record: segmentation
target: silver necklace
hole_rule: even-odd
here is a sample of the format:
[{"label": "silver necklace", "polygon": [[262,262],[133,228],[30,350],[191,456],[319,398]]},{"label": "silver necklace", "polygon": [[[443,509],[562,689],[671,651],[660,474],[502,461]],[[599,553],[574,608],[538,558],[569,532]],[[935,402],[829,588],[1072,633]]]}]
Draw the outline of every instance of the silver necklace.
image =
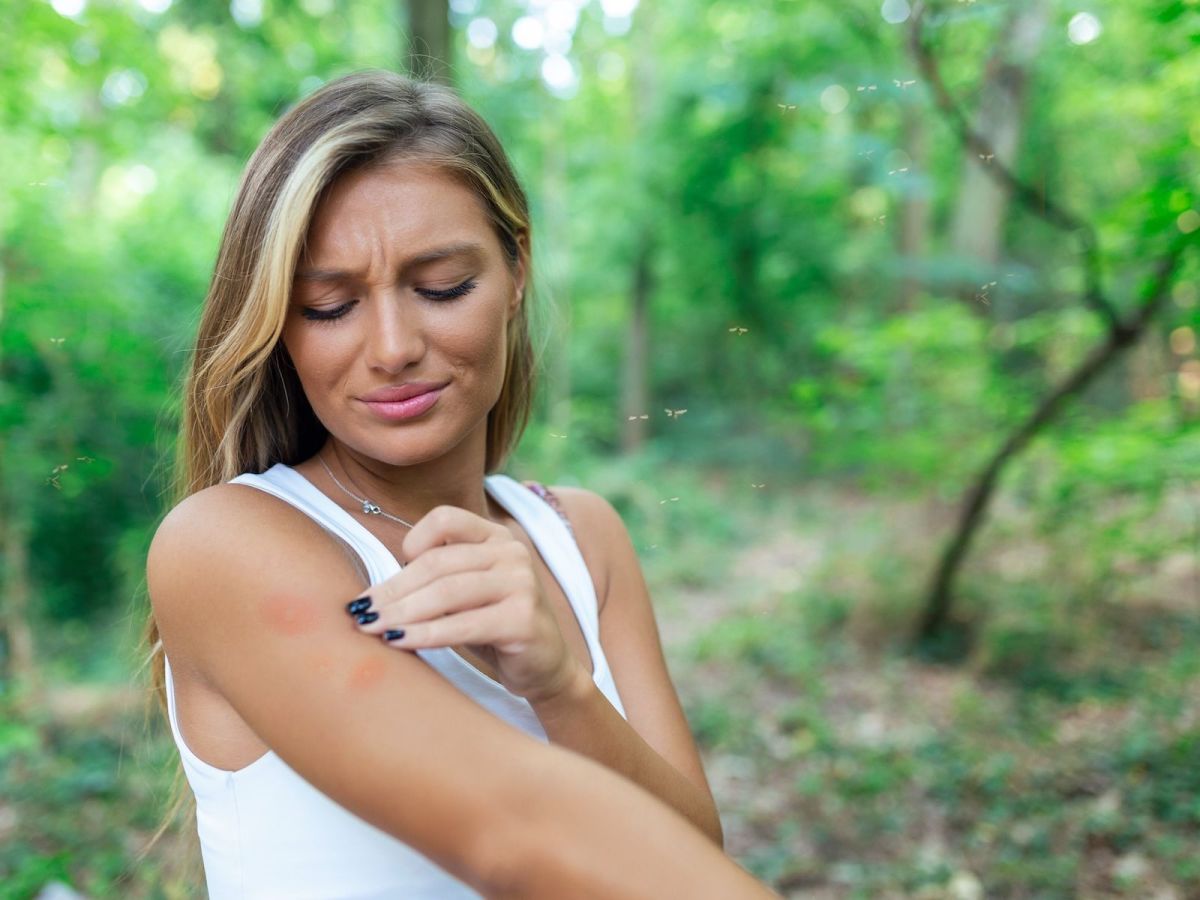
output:
[{"label": "silver necklace", "polygon": [[322,455],[318,453],[318,458],[328,474],[338,487],[362,505],[362,513],[370,515],[380,515],[397,522],[405,525],[410,528],[414,527],[412,523],[392,515],[382,510],[379,506],[368,499],[359,497],[347,489],[333,474],[324,460]]}]

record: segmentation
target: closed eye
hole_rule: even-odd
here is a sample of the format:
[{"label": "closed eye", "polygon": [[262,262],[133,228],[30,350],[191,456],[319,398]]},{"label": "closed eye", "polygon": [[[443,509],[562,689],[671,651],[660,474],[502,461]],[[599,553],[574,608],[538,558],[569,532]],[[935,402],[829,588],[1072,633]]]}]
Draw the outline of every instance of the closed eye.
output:
[{"label": "closed eye", "polygon": [[[452,288],[442,290],[427,288],[417,288],[416,292],[429,299],[440,301],[448,301],[456,299],[470,293],[478,284],[473,280],[468,280]],[[301,309],[302,316],[310,321],[319,322],[327,322],[335,320],[345,315],[358,301],[354,300],[329,310],[321,310],[305,307]]]},{"label": "closed eye", "polygon": [[313,308],[306,306],[300,308],[300,314],[312,322],[332,322],[332,320],[342,318],[358,300],[351,300],[346,304],[336,306],[330,310],[313,310]]},{"label": "closed eye", "polygon": [[325,322],[334,320],[339,318],[346,314],[349,310],[358,301],[351,301],[342,305],[330,310],[319,310],[312,308],[305,307],[301,308],[301,315],[306,319],[317,322]]},{"label": "closed eye", "polygon": [[443,300],[452,299],[463,296],[468,293],[476,287],[476,281],[470,279],[450,289],[440,290],[426,288],[416,289],[418,293],[429,298]]}]

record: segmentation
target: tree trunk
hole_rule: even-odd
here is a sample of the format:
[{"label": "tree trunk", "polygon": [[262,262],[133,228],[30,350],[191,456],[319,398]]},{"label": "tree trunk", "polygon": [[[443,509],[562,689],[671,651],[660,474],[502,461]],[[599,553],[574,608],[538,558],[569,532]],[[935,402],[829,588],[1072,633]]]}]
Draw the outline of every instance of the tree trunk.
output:
[{"label": "tree trunk", "polygon": [[[997,161],[1013,172],[1020,137],[1029,68],[1038,51],[1047,21],[1046,0],[1029,0],[1014,13],[986,66],[975,125],[975,132],[991,147]],[[951,246],[955,255],[979,263],[981,279],[1001,258],[1004,228],[1010,194],[1008,189],[986,170],[993,160],[981,159],[979,153],[967,146],[964,150],[963,175],[951,226]],[[963,286],[963,296],[975,297],[979,284]]]},{"label": "tree trunk", "polygon": [[[649,328],[655,248],[654,230],[650,221],[644,221],[631,270],[629,301],[621,386],[621,453],[628,455],[638,452],[645,444],[649,430],[649,420],[640,417],[650,414]],[[633,75],[637,89],[631,92],[629,109],[633,141],[645,140],[653,115],[657,81],[654,48],[653,18],[647,4],[638,9],[639,22],[633,31]]]},{"label": "tree trunk", "polygon": [[903,198],[900,216],[899,249],[906,272],[901,283],[898,304],[900,310],[909,310],[913,308],[922,285],[922,279],[919,273],[927,248],[931,222],[930,181],[928,166],[928,145],[926,124],[923,110],[911,103],[904,108],[904,141],[911,163],[909,186]]},{"label": "tree trunk", "polygon": [[33,633],[29,623],[30,589],[28,563],[28,529],[23,520],[9,509],[5,503],[2,541],[4,560],[4,577],[0,597],[0,629],[3,633],[7,649],[5,680],[21,708],[35,708],[38,687]]},{"label": "tree trunk", "polygon": [[549,421],[552,434],[567,435],[557,439],[559,452],[554,455],[554,469],[565,462],[573,436],[570,432],[572,415],[571,340],[573,314],[570,287],[570,221],[565,144],[556,112],[543,110],[543,148],[542,191],[545,214],[546,234],[552,236],[549,243],[542,241],[542,259],[552,265],[542,267],[550,272],[550,295],[560,315],[561,330],[555,334],[555,345],[550,359],[551,373],[549,388]]},{"label": "tree trunk", "polygon": [[625,417],[622,429],[621,451],[626,454],[636,453],[644,445],[648,420],[640,417],[649,414],[648,403],[649,304],[652,291],[652,239],[647,234],[640,242],[634,267],[631,289],[631,312],[628,324],[622,379],[622,410]]},{"label": "tree trunk", "polygon": [[[0,547],[3,551],[0,557],[0,636],[4,645],[3,666],[0,672],[5,686],[15,697],[19,709],[36,707],[38,687],[33,633],[29,623],[29,600],[31,595],[28,560],[28,525],[17,510],[6,477],[6,458],[7,444],[4,433],[0,432]],[[4,324],[4,265],[0,259],[0,335]],[[0,372],[3,372],[3,357],[0,355]]]},{"label": "tree trunk", "polygon": [[1156,327],[1143,341],[1133,348],[1129,356],[1126,375],[1125,394],[1132,403],[1165,398],[1169,391],[1169,374],[1172,368],[1171,353],[1164,330]]},{"label": "tree trunk", "polygon": [[447,0],[406,0],[408,25],[407,70],[411,76],[450,84],[451,52],[452,48],[448,5]]}]

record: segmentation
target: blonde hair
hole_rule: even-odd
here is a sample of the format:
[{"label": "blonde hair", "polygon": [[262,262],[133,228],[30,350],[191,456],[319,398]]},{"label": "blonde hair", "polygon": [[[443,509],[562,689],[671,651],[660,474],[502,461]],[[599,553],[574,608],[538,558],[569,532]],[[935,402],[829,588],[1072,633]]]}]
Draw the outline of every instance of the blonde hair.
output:
[{"label": "blonde hair", "polygon": [[[337,178],[353,169],[399,161],[427,162],[449,173],[479,197],[513,271],[524,254],[528,271],[530,227],[527,199],[502,146],[488,124],[448,86],[379,70],[351,73],[327,84],[293,107],[269,131],[246,165],[224,230],[182,392],[182,420],[170,485],[170,509],[193,493],[246,472],[260,473],[279,461],[292,466],[314,455],[328,435],[310,407],[281,339],[294,274],[316,206]],[[523,300],[509,326],[506,371],[499,399],[487,417],[485,474],[501,468],[528,424],[540,355],[533,347],[528,300]],[[164,715],[166,704],[163,648],[151,608],[143,632],[153,692]],[[191,797],[182,787],[181,768],[176,770],[174,801],[151,846]]]}]

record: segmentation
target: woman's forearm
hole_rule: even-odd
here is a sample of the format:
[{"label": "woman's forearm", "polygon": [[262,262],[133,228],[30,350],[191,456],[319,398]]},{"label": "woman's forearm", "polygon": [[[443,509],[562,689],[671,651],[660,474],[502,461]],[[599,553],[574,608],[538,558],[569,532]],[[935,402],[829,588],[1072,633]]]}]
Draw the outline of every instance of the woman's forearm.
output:
[{"label": "woman's forearm", "polygon": [[478,887],[489,898],[608,900],[656,900],[682,896],[692,900],[755,900],[778,897],[721,851],[685,818],[640,787],[594,761],[551,744],[504,760],[503,799],[498,817],[484,833],[492,836],[480,849],[485,877]]},{"label": "woman's forearm", "polygon": [[687,818],[719,847],[723,847],[723,835],[718,812],[708,793],[677,770],[649,745],[612,705],[581,665],[572,688],[550,701],[533,702],[532,706],[551,742],[580,753],[606,766],[644,788]]}]

